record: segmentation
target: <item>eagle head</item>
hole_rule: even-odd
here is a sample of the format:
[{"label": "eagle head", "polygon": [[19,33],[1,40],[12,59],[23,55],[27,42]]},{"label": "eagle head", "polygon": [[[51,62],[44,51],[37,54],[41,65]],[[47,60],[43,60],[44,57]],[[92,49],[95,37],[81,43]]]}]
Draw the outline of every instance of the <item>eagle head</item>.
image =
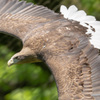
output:
[{"label": "eagle head", "polygon": [[11,58],[8,62],[8,66],[10,66],[16,64],[30,63],[39,62],[41,62],[40,58],[39,60],[38,58],[34,52],[29,48],[27,47],[28,48],[24,48],[19,52],[17,53],[13,56]]}]

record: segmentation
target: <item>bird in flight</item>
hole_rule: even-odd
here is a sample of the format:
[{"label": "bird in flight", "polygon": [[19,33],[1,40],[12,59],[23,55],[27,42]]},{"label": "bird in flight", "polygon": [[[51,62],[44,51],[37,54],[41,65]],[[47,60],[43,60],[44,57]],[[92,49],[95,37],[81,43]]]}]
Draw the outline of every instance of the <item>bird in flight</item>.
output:
[{"label": "bird in flight", "polygon": [[53,11],[43,6],[39,5],[35,5],[31,3],[26,3],[25,1],[11,0],[0,0],[0,32],[11,35],[21,40],[23,44],[23,47],[21,51],[17,53],[13,56],[11,58],[8,62],[8,66],[15,64],[29,63],[36,62],[44,61],[47,64],[51,71],[55,79],[58,91],[58,99],[61,100],[100,100],[100,55],[99,51],[100,47],[100,21],[96,21],[96,18],[92,16],[88,16],[83,10],[78,10],[76,6],[72,5],[67,9],[63,4],[60,9],[60,13],[56,13]]}]

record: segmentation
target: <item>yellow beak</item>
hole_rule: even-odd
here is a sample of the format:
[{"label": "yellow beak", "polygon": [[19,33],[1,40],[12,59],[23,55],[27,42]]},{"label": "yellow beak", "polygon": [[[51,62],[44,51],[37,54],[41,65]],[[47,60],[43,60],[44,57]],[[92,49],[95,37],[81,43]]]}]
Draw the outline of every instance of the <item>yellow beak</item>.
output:
[{"label": "yellow beak", "polygon": [[8,61],[7,65],[10,66],[14,64],[14,60],[12,58]]}]

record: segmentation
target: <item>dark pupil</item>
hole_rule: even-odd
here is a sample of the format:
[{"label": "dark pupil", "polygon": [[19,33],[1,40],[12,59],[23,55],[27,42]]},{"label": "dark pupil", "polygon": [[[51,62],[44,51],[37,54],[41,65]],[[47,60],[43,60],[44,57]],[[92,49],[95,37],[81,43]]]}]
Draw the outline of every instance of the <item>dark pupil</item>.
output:
[{"label": "dark pupil", "polygon": [[15,58],[15,59],[19,59],[19,56],[18,56],[16,57]]},{"label": "dark pupil", "polygon": [[18,56],[16,57],[14,58],[16,59],[24,59],[24,56]]}]

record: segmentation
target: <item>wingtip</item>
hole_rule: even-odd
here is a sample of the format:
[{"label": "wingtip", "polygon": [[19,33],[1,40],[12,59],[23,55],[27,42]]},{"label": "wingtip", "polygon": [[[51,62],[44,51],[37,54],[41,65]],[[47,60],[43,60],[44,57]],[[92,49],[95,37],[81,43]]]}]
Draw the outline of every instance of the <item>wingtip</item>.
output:
[{"label": "wingtip", "polygon": [[87,13],[83,10],[78,10],[78,9],[75,5],[71,5],[67,10],[67,7],[63,5],[62,4],[60,10],[61,14],[65,17],[64,18],[71,20],[74,20],[79,22],[80,24],[81,25],[87,28],[86,32],[87,30],[86,34],[91,34],[90,43],[96,48],[100,49],[100,44],[99,46],[100,42],[100,36],[98,39],[98,37],[100,34],[99,35],[100,29],[100,21],[96,21],[96,18],[94,16],[90,16],[86,14]]},{"label": "wingtip", "polygon": [[67,10],[67,7],[63,5],[61,5],[60,10],[61,14],[63,14],[64,18],[66,18],[70,19],[71,17],[78,9],[75,5],[71,5]]},{"label": "wingtip", "polygon": [[77,12],[78,8],[74,5],[72,5],[68,8],[71,9],[76,10]]},{"label": "wingtip", "polygon": [[66,10],[67,12],[67,7],[65,5],[61,5],[60,9],[60,13],[63,14],[65,14]]}]

